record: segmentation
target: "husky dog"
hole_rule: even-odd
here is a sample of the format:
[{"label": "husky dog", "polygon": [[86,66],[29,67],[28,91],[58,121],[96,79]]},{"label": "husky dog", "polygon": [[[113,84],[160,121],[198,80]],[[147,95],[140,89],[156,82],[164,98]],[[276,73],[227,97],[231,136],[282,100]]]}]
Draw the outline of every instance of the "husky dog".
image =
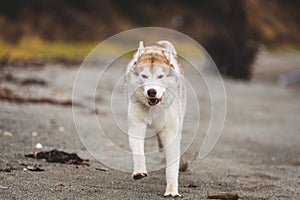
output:
[{"label": "husky dog", "polygon": [[160,41],[154,44],[145,47],[141,40],[137,51],[128,65],[126,75],[128,102],[128,114],[129,128],[128,133],[130,146],[133,156],[133,179],[137,180],[147,176],[147,171],[145,162],[144,147],[144,140],[147,127],[151,126],[157,131],[158,145],[160,150],[165,150],[166,158],[166,180],[167,184],[164,196],[180,196],[178,192],[178,179],[180,155],[180,143],[182,127],[184,117],[186,100],[185,87],[182,68],[177,58],[177,54],[175,49],[171,43],[167,41]]}]

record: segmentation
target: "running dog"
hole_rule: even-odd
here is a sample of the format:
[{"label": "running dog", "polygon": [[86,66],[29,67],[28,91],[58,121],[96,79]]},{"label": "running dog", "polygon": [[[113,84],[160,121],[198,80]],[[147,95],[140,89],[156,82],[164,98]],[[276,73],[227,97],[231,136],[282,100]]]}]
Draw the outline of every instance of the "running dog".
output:
[{"label": "running dog", "polygon": [[178,192],[178,181],[180,154],[180,145],[181,135],[185,110],[186,99],[185,84],[182,68],[178,60],[176,51],[173,45],[167,41],[162,41],[146,46],[141,41],[137,50],[128,65],[126,73],[126,80],[128,100],[128,115],[129,131],[128,129],[129,142],[133,157],[133,179],[137,180],[147,176],[147,171],[145,162],[144,147],[144,141],[147,127],[152,126],[157,132],[157,136],[159,149],[165,151],[166,159],[166,180],[167,184],[164,196],[181,196]]}]

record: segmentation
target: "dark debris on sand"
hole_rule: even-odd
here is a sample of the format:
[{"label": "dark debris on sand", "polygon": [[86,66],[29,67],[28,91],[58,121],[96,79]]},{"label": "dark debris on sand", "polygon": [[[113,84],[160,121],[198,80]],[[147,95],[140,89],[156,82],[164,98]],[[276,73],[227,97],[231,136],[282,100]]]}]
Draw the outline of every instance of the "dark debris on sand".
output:
[{"label": "dark debris on sand", "polygon": [[89,166],[89,160],[80,158],[77,154],[73,153],[69,153],[55,149],[50,151],[35,152],[32,154],[25,154],[25,158],[26,157],[38,159],[44,159],[48,162],[52,162],[68,164],[81,165],[85,166]]}]

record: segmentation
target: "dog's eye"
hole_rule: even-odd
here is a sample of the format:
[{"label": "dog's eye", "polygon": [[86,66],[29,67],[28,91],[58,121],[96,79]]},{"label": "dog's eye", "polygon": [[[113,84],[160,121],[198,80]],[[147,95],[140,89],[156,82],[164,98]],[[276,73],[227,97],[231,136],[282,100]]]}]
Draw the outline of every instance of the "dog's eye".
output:
[{"label": "dog's eye", "polygon": [[146,79],[147,77],[148,79],[148,76],[144,74],[142,74],[141,77]]},{"label": "dog's eye", "polygon": [[165,76],[164,75],[160,75],[156,78],[161,79]]}]

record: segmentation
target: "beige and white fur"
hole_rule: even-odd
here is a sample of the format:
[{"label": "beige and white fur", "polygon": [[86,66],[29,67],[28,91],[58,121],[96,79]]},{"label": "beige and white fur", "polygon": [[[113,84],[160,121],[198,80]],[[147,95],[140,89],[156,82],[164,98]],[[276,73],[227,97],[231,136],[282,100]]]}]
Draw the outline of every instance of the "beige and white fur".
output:
[{"label": "beige and white fur", "polygon": [[139,42],[139,47],[128,65],[126,76],[127,93],[129,102],[128,111],[129,131],[128,129],[129,142],[133,157],[133,178],[137,180],[147,176],[146,162],[144,152],[144,141],[147,127],[151,126],[157,131],[158,145],[160,149],[165,151],[166,161],[166,180],[167,184],[164,196],[180,196],[178,192],[178,183],[180,152],[180,142],[186,102],[185,83],[182,69],[177,57],[176,50],[170,42],[166,41],[160,41],[152,45],[144,46],[143,42]]}]

